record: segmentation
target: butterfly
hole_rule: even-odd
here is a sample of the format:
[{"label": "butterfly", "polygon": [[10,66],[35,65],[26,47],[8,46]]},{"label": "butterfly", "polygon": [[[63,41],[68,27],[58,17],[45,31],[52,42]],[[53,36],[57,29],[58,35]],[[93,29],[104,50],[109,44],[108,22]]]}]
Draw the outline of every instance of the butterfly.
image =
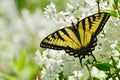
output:
[{"label": "butterfly", "polygon": [[77,22],[77,24],[73,24],[72,22],[72,26],[69,26],[58,30],[49,35],[45,38],[43,40],[40,44],[40,47],[52,49],[57,50],[63,50],[70,55],[71,55],[75,57],[79,57],[80,63],[81,65],[82,63],[82,59],[85,58],[86,55],[90,56],[90,55],[94,57],[95,60],[95,58],[92,52],[94,49],[95,51],[95,47],[97,44],[97,36],[103,29],[103,28],[110,16],[110,14],[106,12],[98,12],[98,13],[91,15]]}]

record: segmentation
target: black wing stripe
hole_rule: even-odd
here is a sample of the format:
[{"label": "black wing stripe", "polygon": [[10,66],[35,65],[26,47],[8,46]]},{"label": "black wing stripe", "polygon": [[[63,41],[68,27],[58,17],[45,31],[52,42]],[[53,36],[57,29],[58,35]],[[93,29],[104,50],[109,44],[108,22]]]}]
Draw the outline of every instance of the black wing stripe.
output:
[{"label": "black wing stripe", "polygon": [[73,28],[73,31],[77,38],[81,45],[81,39],[79,31],[77,29]]},{"label": "black wing stripe", "polygon": [[51,37],[55,39],[56,38],[55,35],[51,35]]},{"label": "black wing stripe", "polygon": [[46,40],[51,41],[50,38],[47,37]]},{"label": "black wing stripe", "polygon": [[64,41],[64,40],[60,34],[58,33],[60,32],[55,32],[55,34],[49,35],[50,36],[46,38],[46,40],[51,41],[51,39],[55,39],[59,38]]},{"label": "black wing stripe", "polygon": [[97,34],[102,30],[107,20],[108,20],[110,16],[111,15],[107,13],[105,14],[104,15],[100,23],[98,29],[97,27],[96,34]]},{"label": "black wing stripe", "polygon": [[56,34],[61,40],[65,41],[64,37],[63,39],[59,32],[56,32]]},{"label": "black wing stripe", "polygon": [[85,30],[86,32],[85,28],[86,30],[85,25],[85,19],[82,20],[82,25],[84,33],[84,40],[85,38]]},{"label": "black wing stripe", "polygon": [[57,50],[61,50],[66,48],[63,46],[58,46],[53,44],[45,43],[47,42],[42,42],[40,46],[44,48],[54,49]]},{"label": "black wing stripe", "polygon": [[95,15],[92,16],[93,21],[97,20],[96,19]]},{"label": "black wing stripe", "polygon": [[92,24],[91,19],[92,18],[88,17],[89,27],[90,30],[92,25],[90,24]]},{"label": "black wing stripe", "polygon": [[[72,37],[71,39],[71,37],[65,29],[60,30],[67,36],[69,37],[67,38],[69,38],[74,42],[76,43]],[[72,30],[72,29],[71,28],[71,30]]]},{"label": "black wing stripe", "polygon": [[[67,37],[68,35],[68,39],[69,38],[74,42],[77,44],[79,44],[69,35],[71,34],[67,34],[69,33],[64,29],[61,29],[61,30]],[[73,33],[75,32],[71,29],[73,28],[68,28],[73,31]],[[76,37],[77,37],[77,36],[76,35]]]},{"label": "black wing stripe", "polygon": [[85,33],[85,18],[84,20],[83,18],[82,25],[82,26]]},{"label": "black wing stripe", "polygon": [[61,30],[64,34],[70,38],[70,36],[65,29],[61,29]]}]

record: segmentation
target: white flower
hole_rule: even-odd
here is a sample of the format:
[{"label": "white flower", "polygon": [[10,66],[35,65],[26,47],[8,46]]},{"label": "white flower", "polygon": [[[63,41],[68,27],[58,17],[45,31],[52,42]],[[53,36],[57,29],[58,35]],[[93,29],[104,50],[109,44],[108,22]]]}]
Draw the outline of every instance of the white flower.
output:
[{"label": "white flower", "polygon": [[67,6],[66,10],[71,11],[75,8],[74,7],[68,3],[67,2]]},{"label": "white flower", "polygon": [[52,67],[48,67],[47,69],[43,69],[41,72],[42,76],[41,77],[42,80],[49,80],[47,79],[52,80],[58,79],[57,78],[58,76],[59,75],[54,72]]},{"label": "white flower", "polygon": [[96,4],[96,0],[85,0],[85,2],[91,6],[95,6]]},{"label": "white flower", "polygon": [[[47,67],[43,68],[42,73],[42,79],[43,79],[45,80],[50,78],[51,79],[57,79],[58,77],[58,73],[63,72],[64,72],[64,75],[67,76],[74,74],[72,72],[75,70],[79,70],[80,68],[79,60],[78,59],[73,57],[74,56],[70,56],[63,51],[49,50],[45,50],[45,52],[41,55],[39,51],[36,52],[36,56],[35,58],[36,62],[40,65],[41,68],[41,65],[45,64],[46,66]],[[46,62],[45,60],[44,58],[46,58],[46,59]],[[47,59],[46,56],[47,57],[48,57]]]},{"label": "white flower", "polygon": [[102,71],[100,71],[96,68],[94,67],[93,66],[91,75],[97,78],[101,79],[105,77],[107,75]]},{"label": "white flower", "polygon": [[110,48],[111,46],[111,49],[115,49],[117,46],[117,40],[114,40],[116,41],[112,44],[111,44]]},{"label": "white flower", "polygon": [[40,65],[40,68],[44,63],[45,65],[49,63],[48,60],[47,56],[41,55],[41,54],[37,49],[36,54],[35,58],[36,62],[36,63]]},{"label": "white flower", "polygon": [[[63,51],[59,51],[48,49],[46,49],[46,50],[42,52],[40,59],[40,63],[38,64],[45,64],[45,66],[41,72],[42,78],[44,80],[48,80],[46,79],[53,80],[57,80],[60,72],[63,72],[63,75],[69,79],[69,80],[74,79],[76,80],[78,76],[78,79],[82,79],[87,80],[89,76],[87,71],[85,67],[83,68],[80,67],[80,65],[79,58],[75,58],[74,56],[70,56]],[[87,16],[96,12],[97,12],[97,7],[95,1],[96,0],[93,0],[92,3],[88,3],[91,2],[90,0],[79,0],[83,2],[82,4],[84,4],[84,1],[86,2],[85,6],[78,5],[81,3],[76,3],[76,5],[68,4],[67,3],[67,7],[66,11],[63,11],[57,12],[54,4],[52,2],[50,5],[49,4],[45,10],[44,15],[48,18],[54,21],[58,28],[62,27],[62,28],[66,26],[71,25],[72,22],[77,22],[76,17],[80,16],[80,18],[83,18]],[[110,59],[113,54],[111,55],[111,51],[113,53],[114,47],[117,47],[117,44],[119,44],[120,39],[116,39],[116,36],[119,37],[119,31],[120,21],[118,20],[113,19],[115,18],[110,18],[104,28],[104,30],[105,34],[100,33],[97,37],[98,39],[97,45],[98,44],[95,48],[96,48],[93,52],[94,56],[96,57],[97,61],[100,61],[109,63]],[[102,78],[106,76],[103,72],[100,72],[97,69],[93,68],[92,71],[92,76],[96,77],[101,79]],[[103,10],[107,8],[111,8],[104,4],[102,8]],[[99,73],[99,75],[95,75],[98,74]],[[45,60],[43,59],[46,58]],[[98,72],[95,72],[96,71]]]},{"label": "white flower", "polygon": [[[48,8],[45,8],[45,10],[44,15],[48,18],[52,19],[59,27],[62,26],[66,27],[64,26],[70,26],[72,22],[74,23],[78,22],[77,21],[72,12],[72,9],[71,11],[67,10],[65,11],[61,11],[57,13],[56,12],[55,6],[52,2],[51,4],[46,7]],[[70,5],[69,4],[69,6],[70,6]],[[51,8],[52,8],[52,9],[51,10]],[[71,8],[70,7],[70,9],[71,9]]]},{"label": "white flower", "polygon": [[45,9],[44,15],[48,18],[50,18],[54,19],[55,16],[56,18],[56,10],[55,3],[54,5],[51,1],[50,5],[48,5]]}]

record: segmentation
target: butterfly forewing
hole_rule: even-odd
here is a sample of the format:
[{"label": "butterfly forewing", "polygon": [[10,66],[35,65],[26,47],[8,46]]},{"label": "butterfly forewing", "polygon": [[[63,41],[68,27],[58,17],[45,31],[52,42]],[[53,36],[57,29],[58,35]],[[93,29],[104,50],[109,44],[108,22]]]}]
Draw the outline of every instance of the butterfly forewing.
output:
[{"label": "butterfly forewing", "polygon": [[72,30],[72,27],[67,27],[62,29],[61,29],[49,35],[41,42],[40,46],[45,48],[56,49],[57,50],[66,49],[66,47],[70,47],[74,49],[80,49],[81,46],[77,38]]},{"label": "butterfly forewing", "polygon": [[105,24],[110,16],[110,14],[109,13],[101,12],[103,13],[98,13],[87,17],[83,19],[79,22],[78,22],[77,26],[80,36],[80,41],[82,46],[86,46],[90,43],[92,35],[96,36],[100,31],[101,33],[101,31],[103,28]]}]

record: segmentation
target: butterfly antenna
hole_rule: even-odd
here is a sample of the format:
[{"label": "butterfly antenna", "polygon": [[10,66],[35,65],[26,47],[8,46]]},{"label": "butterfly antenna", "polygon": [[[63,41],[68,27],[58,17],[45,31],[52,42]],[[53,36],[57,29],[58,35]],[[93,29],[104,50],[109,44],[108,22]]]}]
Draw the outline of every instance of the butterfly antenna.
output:
[{"label": "butterfly antenna", "polygon": [[100,13],[100,8],[99,3],[100,5],[100,0],[96,0],[98,7],[98,13]]}]

